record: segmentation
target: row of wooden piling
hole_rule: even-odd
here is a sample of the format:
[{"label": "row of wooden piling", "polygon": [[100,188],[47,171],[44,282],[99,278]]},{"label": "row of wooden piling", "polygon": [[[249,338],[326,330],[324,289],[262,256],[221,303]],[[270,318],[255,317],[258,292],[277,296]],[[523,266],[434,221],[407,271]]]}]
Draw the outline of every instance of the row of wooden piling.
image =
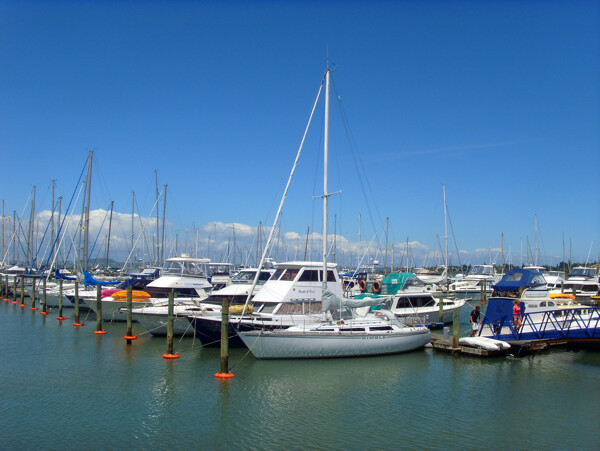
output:
[{"label": "row of wooden piling", "polygon": [[[223,321],[221,343],[221,372],[215,373],[215,377],[223,379],[235,376],[229,371],[228,360],[228,337],[229,305],[228,301],[224,296],[222,308],[222,317]],[[20,279],[20,307],[25,308],[25,275],[14,276],[13,290],[10,290],[9,276],[5,274],[5,280],[0,279],[0,296],[7,302],[11,301],[8,296],[10,291],[12,296],[12,303],[17,305],[17,280]],[[180,355],[174,352],[173,337],[174,305],[174,290],[170,291],[168,299],[167,344],[167,350],[163,358],[170,360],[178,359]],[[133,335],[132,306],[132,287],[128,287],[127,292],[127,331],[124,338],[129,346],[138,337]],[[97,309],[95,334],[100,335],[106,334],[102,327],[102,307],[101,286],[98,285],[96,291]],[[75,280],[75,320],[72,326],[79,327],[84,326],[80,321],[79,296],[79,282]],[[63,280],[59,278],[59,303],[57,320],[62,321],[67,319],[63,314]],[[42,307],[41,315],[48,315],[46,299],[47,293],[47,279],[42,278]],[[35,281],[31,293],[31,305],[30,310],[38,310],[36,304]],[[40,278],[29,276],[35,280]]]},{"label": "row of wooden piling", "polygon": [[[12,291],[10,288],[9,277],[7,274],[4,281],[1,281],[0,294],[5,301],[10,302],[9,294],[11,295],[13,304],[17,304],[17,293],[20,284],[20,307],[26,307],[25,300],[25,275],[14,276]],[[173,348],[174,294],[172,290],[169,294],[168,311],[167,336],[167,352],[162,356],[166,359],[175,359],[180,357],[175,353]],[[128,287],[127,292],[127,331],[124,338],[128,344],[139,337],[133,335],[132,316],[132,287]],[[106,334],[102,327],[102,307],[101,286],[98,285],[96,294],[97,304],[96,327],[95,334],[99,335]],[[80,319],[79,292],[79,282],[75,281],[74,321],[73,326],[78,327],[84,326]],[[57,320],[62,321],[67,319],[63,314],[63,280],[59,278],[58,315]],[[42,277],[41,315],[48,315],[46,300],[47,292],[47,280]],[[39,310],[36,306],[36,298],[35,281],[31,293],[31,305],[30,310]]]}]

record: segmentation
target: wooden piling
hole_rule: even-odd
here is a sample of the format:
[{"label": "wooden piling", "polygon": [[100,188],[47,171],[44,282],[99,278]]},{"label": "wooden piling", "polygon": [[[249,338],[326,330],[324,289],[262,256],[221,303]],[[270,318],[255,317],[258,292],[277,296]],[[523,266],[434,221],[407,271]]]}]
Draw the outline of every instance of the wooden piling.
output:
[{"label": "wooden piling", "polygon": [[75,321],[72,326],[79,327],[84,325],[80,322],[80,316],[79,295],[79,283],[76,279],[75,284],[75,288],[74,286],[75,292],[74,296],[75,298]]},{"label": "wooden piling", "polygon": [[132,329],[132,288],[131,286],[127,288],[127,332],[124,338],[127,340],[127,344],[131,344],[133,340],[139,338],[133,334]]},{"label": "wooden piling", "polygon": [[31,301],[31,305],[30,310],[34,311],[39,309],[36,306],[36,280],[38,279],[33,279],[32,282]]},{"label": "wooden piling", "polygon": [[219,373],[215,373],[215,377],[220,378],[228,378],[235,377],[233,373],[229,372],[228,357],[228,337],[229,315],[229,301],[227,297],[223,295],[222,302],[222,311],[221,334],[221,369]]},{"label": "wooden piling", "polygon": [[26,304],[24,303],[25,289],[25,278],[24,276],[20,276],[21,282],[20,302],[19,306],[22,307],[26,307]]},{"label": "wooden piling", "polygon": [[102,307],[101,290],[101,286],[97,284],[96,289],[96,300],[97,304],[96,313],[96,329],[93,334],[101,335],[107,332],[102,329]]},{"label": "wooden piling", "polygon": [[175,359],[180,358],[178,354],[174,353],[173,344],[173,322],[174,300],[174,294],[173,290],[169,293],[168,304],[168,309],[167,332],[167,352],[162,356],[166,359]]},{"label": "wooden piling", "polygon": [[439,315],[438,322],[440,323],[444,323],[444,300],[442,296],[439,300]]},{"label": "wooden piling", "polygon": [[47,309],[47,279],[43,277],[42,284],[42,311],[40,312],[43,316],[48,314]]},{"label": "wooden piling", "polygon": [[67,318],[63,316],[63,279],[59,279],[59,310],[57,320],[64,320]]},{"label": "wooden piling", "polygon": [[17,304],[17,284],[18,284],[17,280],[17,276],[14,276],[13,283],[12,298],[12,302],[13,304]]},{"label": "wooden piling", "polygon": [[453,313],[453,349],[459,350],[459,340],[460,326],[459,322],[460,316],[460,311],[459,309],[455,309]]}]

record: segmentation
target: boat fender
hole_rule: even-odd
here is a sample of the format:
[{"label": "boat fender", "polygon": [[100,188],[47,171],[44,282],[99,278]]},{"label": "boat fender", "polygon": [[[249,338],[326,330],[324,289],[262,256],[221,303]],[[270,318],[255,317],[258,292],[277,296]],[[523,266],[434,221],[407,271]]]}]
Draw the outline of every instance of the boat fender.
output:
[{"label": "boat fender", "polygon": [[381,283],[379,281],[375,281],[372,286],[373,288],[373,292],[376,293],[380,293],[381,291]]}]

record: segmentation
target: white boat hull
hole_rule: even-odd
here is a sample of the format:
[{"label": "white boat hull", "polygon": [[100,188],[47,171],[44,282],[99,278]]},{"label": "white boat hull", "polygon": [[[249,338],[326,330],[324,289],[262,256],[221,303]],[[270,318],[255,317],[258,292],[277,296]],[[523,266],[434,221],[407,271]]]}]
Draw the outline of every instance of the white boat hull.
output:
[{"label": "white boat hull", "polygon": [[430,341],[431,335],[427,329],[417,328],[409,328],[401,333],[385,334],[346,334],[339,333],[331,334],[276,331],[276,332],[265,331],[237,332],[256,358],[261,359],[324,358],[367,356],[381,355],[405,352],[421,348]]}]

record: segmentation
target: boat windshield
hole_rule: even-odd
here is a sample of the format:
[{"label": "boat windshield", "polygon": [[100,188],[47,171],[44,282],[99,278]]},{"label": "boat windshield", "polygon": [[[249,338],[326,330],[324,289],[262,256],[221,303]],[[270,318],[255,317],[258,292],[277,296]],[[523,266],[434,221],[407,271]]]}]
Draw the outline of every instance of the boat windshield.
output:
[{"label": "boat windshield", "polygon": [[166,261],[163,268],[162,273],[164,275],[178,275],[185,276],[206,277],[206,264],[192,261]]},{"label": "boat windshield", "polygon": [[[252,282],[256,275],[256,271],[242,271],[234,276],[232,279],[232,282]],[[271,273],[266,271],[261,271],[259,278],[259,281],[266,281],[270,279]]]},{"label": "boat windshield", "polygon": [[590,268],[574,268],[570,274],[570,276],[588,277],[592,278],[595,276],[594,269]]},{"label": "boat windshield", "polygon": [[469,274],[470,275],[488,275],[492,276],[493,274],[493,268],[490,266],[479,265],[475,265],[470,269]]},{"label": "boat windshield", "polygon": [[408,277],[405,282],[403,289],[404,287],[404,289],[412,287],[424,287],[425,285],[423,281],[422,281],[416,277]]},{"label": "boat windshield", "polygon": [[210,272],[211,275],[218,275],[216,274],[224,275],[228,275],[230,274],[231,266],[230,264],[211,264],[213,263],[209,264]]}]

